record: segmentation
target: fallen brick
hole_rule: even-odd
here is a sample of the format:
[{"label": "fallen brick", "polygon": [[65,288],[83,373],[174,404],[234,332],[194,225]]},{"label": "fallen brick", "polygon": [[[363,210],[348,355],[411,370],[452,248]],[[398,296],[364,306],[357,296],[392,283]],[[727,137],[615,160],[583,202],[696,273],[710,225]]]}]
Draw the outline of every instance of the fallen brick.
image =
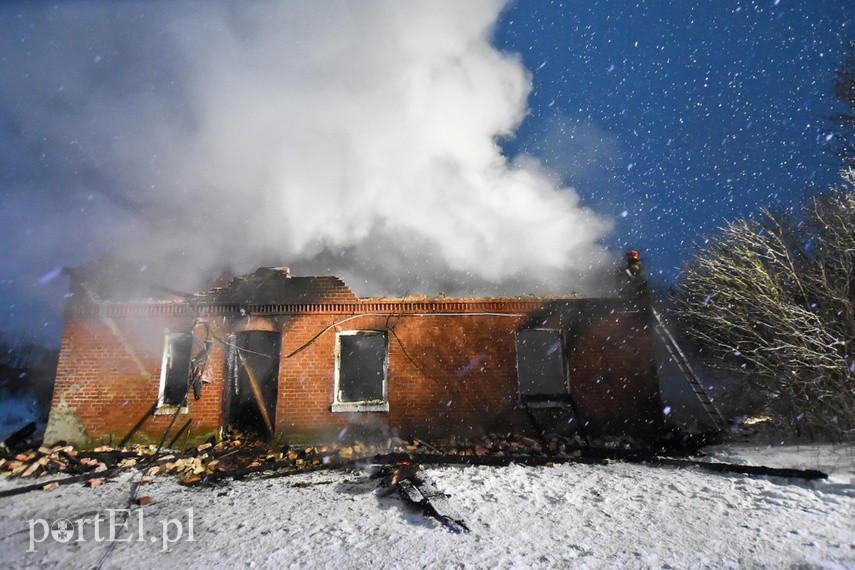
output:
[{"label": "fallen brick", "polygon": [[41,467],[41,464],[38,462],[33,462],[26,470],[25,469],[21,475],[21,477],[25,478],[31,476],[37,469]]}]

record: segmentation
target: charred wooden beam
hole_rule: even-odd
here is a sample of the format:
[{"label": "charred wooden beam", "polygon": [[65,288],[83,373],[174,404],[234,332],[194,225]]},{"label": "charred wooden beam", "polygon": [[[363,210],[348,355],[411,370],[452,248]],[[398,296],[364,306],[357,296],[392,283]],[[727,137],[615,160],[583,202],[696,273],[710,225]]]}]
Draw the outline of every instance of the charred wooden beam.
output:
[{"label": "charred wooden beam", "polygon": [[403,501],[420,509],[425,516],[437,520],[441,525],[454,534],[470,531],[462,519],[449,514],[448,497],[439,491],[432,485],[417,475],[424,468],[409,456],[401,454],[392,454],[385,457],[377,457],[382,464],[384,459],[390,460],[371,476],[380,480],[380,487],[387,489],[384,494],[397,492]]},{"label": "charred wooden beam", "polygon": [[263,395],[252,370],[243,354],[239,350],[238,355],[240,360],[246,371],[252,390],[266,427],[271,437],[275,436],[274,429],[268,413],[266,404]]},{"label": "charred wooden beam", "polygon": [[828,474],[818,470],[807,469],[779,468],[763,466],[745,465],[688,460],[656,457],[645,462],[654,465],[659,465],[681,467],[697,467],[709,471],[723,473],[735,473],[751,475],[805,479],[806,480],[820,480],[828,478]]},{"label": "charred wooden beam", "polygon": [[158,406],[156,401],[151,407],[140,419],[132,428],[123,438],[118,444],[118,447],[124,447],[142,426],[146,421],[150,417],[156,412]]},{"label": "charred wooden beam", "polygon": [[400,496],[406,501],[422,509],[423,514],[438,521],[443,527],[454,534],[467,533],[471,531],[461,518],[455,518],[440,511],[435,503],[447,502],[447,496],[426,493],[425,482],[414,476],[398,482],[397,486]]},{"label": "charred wooden beam", "polygon": [[189,418],[187,421],[179,430],[169,443],[167,448],[174,448],[175,444],[184,432],[188,430],[191,425],[193,421],[193,418]]}]

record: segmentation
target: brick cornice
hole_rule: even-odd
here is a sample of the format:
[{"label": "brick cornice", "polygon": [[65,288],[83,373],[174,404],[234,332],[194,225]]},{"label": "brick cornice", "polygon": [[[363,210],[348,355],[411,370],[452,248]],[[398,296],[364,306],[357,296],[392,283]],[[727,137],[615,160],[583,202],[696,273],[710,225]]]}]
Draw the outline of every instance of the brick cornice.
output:
[{"label": "brick cornice", "polygon": [[599,299],[572,297],[554,298],[504,298],[403,300],[399,299],[369,299],[345,303],[324,302],[299,304],[221,304],[186,302],[110,303],[68,305],[65,310],[66,316],[73,318],[90,317],[159,316],[192,317],[203,316],[274,315],[315,314],[348,315],[366,314],[399,315],[494,313],[527,313],[543,309],[554,303],[565,303],[577,301],[619,301],[613,298]]}]

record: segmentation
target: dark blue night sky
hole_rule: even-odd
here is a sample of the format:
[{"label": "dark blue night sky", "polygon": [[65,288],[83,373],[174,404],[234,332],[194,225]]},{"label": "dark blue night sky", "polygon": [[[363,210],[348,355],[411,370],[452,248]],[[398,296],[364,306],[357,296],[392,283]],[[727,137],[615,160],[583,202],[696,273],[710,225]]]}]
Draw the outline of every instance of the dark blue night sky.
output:
[{"label": "dark blue night sky", "polygon": [[[513,137],[499,140],[507,157],[536,156],[563,183],[576,189],[583,203],[615,224],[604,242],[616,258],[628,249],[640,249],[651,278],[665,287],[674,283],[693,246],[727,220],[753,215],[761,209],[795,208],[809,195],[836,185],[843,163],[828,150],[835,146],[835,125],[825,118],[843,109],[833,96],[834,73],[845,59],[847,43],[855,41],[855,4],[847,0],[598,1],[568,2],[520,0],[504,8],[493,33],[494,44],[506,53],[518,54],[533,80],[527,116]],[[154,241],[162,232],[144,230],[142,219],[168,220],[173,210],[159,209],[148,182],[162,175],[168,198],[193,190],[206,158],[221,149],[206,139],[174,148],[193,151],[196,163],[169,171],[164,158],[170,155],[169,139],[132,140],[156,120],[171,135],[200,128],[210,108],[232,113],[231,85],[202,107],[188,77],[204,82],[218,75],[217,62],[232,61],[224,76],[260,68],[250,100],[263,107],[270,98],[262,60],[280,47],[279,38],[303,33],[288,20],[289,4],[246,3],[246,14],[229,3],[168,2],[103,4],[68,0],[54,4],[14,0],[0,5],[0,231],[6,254],[0,257],[0,333],[56,344],[62,327],[60,311],[67,285],[59,268],[83,264],[104,253],[130,229]],[[269,50],[240,45],[222,56],[219,36],[206,34],[223,20],[238,43],[266,26],[263,10],[275,6],[286,25],[267,39]],[[176,217],[173,227],[202,228],[203,219],[245,215],[252,207],[224,199],[203,215],[188,198],[188,215]],[[174,240],[179,255],[194,263],[193,248],[207,236],[190,233]],[[385,14],[394,5],[405,15],[412,5],[369,3],[380,28],[396,21]],[[338,271],[331,261],[359,253],[358,247],[331,254],[303,270]],[[315,35],[321,39],[315,51],[323,55],[329,42],[323,29]],[[318,11],[314,4],[295,2],[309,16]],[[419,26],[424,15],[403,20],[405,26]],[[442,9],[451,14],[461,7],[449,2]],[[344,2],[327,10],[355,10]],[[370,252],[364,255],[382,263],[384,255]],[[441,41],[454,42],[453,31]],[[216,253],[232,242],[222,240]]]},{"label": "dark blue night sky", "polygon": [[807,195],[835,185],[842,163],[826,150],[835,126],[824,118],[839,109],[831,91],[835,72],[844,58],[846,42],[855,40],[852,3],[833,0],[795,2],[786,0],[705,2],[627,1],[587,2],[517,2],[503,14],[495,41],[506,50],[520,53],[534,77],[530,114],[514,140],[504,143],[507,153],[526,152],[546,159],[592,206],[618,220],[613,236],[615,248],[640,248],[654,273],[662,272],[665,283],[672,283],[692,244],[714,231],[724,221],[753,214],[761,208],[792,208]]}]

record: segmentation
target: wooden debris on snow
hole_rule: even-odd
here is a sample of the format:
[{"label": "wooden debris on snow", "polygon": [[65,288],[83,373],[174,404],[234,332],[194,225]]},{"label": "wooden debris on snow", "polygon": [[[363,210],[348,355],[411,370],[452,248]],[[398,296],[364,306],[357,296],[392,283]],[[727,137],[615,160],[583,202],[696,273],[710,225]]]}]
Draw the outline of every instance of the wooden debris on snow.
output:
[{"label": "wooden debris on snow", "polygon": [[[417,439],[406,442],[394,437],[374,443],[354,442],[348,445],[331,444],[324,446],[298,447],[255,440],[235,431],[221,442],[203,444],[181,452],[173,450],[158,451],[155,446],[136,446],[117,448],[101,446],[91,451],[83,451],[64,444],[0,457],[0,473],[6,476],[36,479],[51,475],[59,477],[58,483],[84,482],[91,487],[99,486],[122,471],[140,471],[146,483],[156,476],[174,476],[183,484],[188,486],[265,472],[287,475],[321,469],[352,466],[359,462],[397,464],[392,485],[412,477],[409,466],[421,463],[506,465],[512,463],[552,466],[556,463],[570,461],[593,461],[607,464],[617,458],[633,461],[656,461],[656,456],[648,450],[639,452],[632,441],[616,438],[593,442],[592,448],[578,436],[563,437],[553,436],[540,440],[521,435],[490,434],[479,438],[452,437],[428,442]],[[758,468],[771,475],[816,478],[824,474],[771,471],[767,468]],[[44,484],[0,492],[4,496],[41,488]]]},{"label": "wooden debris on snow", "polygon": [[[492,434],[476,440],[456,438],[427,442],[417,439],[407,442],[393,437],[376,443],[356,442],[346,445],[298,447],[257,441],[236,432],[218,444],[210,442],[194,447],[184,454],[169,450],[157,454],[155,446],[135,446],[118,448],[102,445],[90,451],[77,450],[68,445],[45,447],[0,458],[0,472],[8,476],[27,478],[39,478],[50,475],[87,476],[89,486],[99,486],[105,479],[94,474],[102,473],[106,476],[122,470],[141,470],[146,477],[173,475],[186,484],[195,484],[213,476],[218,477],[287,468],[296,472],[343,464],[390,454],[473,457],[540,455],[544,453],[543,444],[537,440],[522,436],[500,437]],[[557,458],[568,457],[579,447],[580,441],[564,439],[551,441],[549,447]]]}]

